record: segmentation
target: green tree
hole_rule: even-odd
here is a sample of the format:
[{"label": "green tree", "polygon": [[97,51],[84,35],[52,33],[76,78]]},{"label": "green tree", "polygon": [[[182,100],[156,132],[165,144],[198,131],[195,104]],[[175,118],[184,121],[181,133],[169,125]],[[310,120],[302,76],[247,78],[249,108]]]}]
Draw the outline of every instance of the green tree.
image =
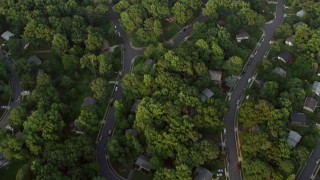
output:
[{"label": "green tree", "polygon": [[108,85],[108,82],[103,78],[97,78],[97,79],[93,81],[90,85],[90,87],[93,93],[94,93],[94,97],[99,100],[102,101],[106,99],[107,97],[107,90],[110,89]]},{"label": "green tree", "polygon": [[100,127],[99,124],[100,124],[100,120],[98,117],[98,113],[95,107],[84,107],[86,108],[82,108],[80,114],[78,118],[75,122],[80,129],[81,130],[90,134],[92,134],[98,131]]},{"label": "green tree", "polygon": [[183,165],[178,165],[180,166],[176,166],[176,169],[172,169],[164,168],[156,171],[154,178],[154,180],[170,179],[183,180],[190,180],[192,179],[190,175],[191,175],[191,171],[187,166]]},{"label": "green tree", "polygon": [[223,65],[223,67],[227,72],[230,75],[239,75],[242,69],[243,63],[242,59],[236,56],[232,56],[234,57],[230,57],[227,62]]}]

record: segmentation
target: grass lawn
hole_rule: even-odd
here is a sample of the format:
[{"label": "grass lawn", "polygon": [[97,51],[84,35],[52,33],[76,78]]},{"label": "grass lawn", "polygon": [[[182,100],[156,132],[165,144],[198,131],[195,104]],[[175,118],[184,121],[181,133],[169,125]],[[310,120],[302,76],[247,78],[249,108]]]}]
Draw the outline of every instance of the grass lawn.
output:
[{"label": "grass lawn", "polygon": [[131,176],[131,180],[149,180],[153,178],[153,175],[150,173],[146,173],[142,171],[135,170],[133,173],[132,178]]},{"label": "grass lawn", "polygon": [[164,36],[163,36],[165,40],[168,40],[175,36],[181,29],[176,23],[170,23],[166,21],[165,20],[163,28],[164,34]]},{"label": "grass lawn", "polygon": [[17,171],[25,164],[22,162],[12,162],[12,163],[5,167],[1,168],[0,169],[0,177],[1,177],[0,179],[7,180],[17,179],[16,178]]}]

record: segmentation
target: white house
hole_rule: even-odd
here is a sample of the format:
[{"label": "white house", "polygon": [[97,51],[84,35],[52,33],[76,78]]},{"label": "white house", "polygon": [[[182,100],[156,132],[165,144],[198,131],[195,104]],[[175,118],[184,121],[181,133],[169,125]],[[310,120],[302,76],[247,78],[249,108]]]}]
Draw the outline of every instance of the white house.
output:
[{"label": "white house", "polygon": [[304,16],[306,12],[302,9],[303,10],[298,11],[296,14],[296,16],[301,18],[302,17]]},{"label": "white house", "polygon": [[2,33],[1,37],[7,41],[11,38],[9,37],[13,37],[15,35],[9,31],[4,31],[6,32]]},{"label": "white house", "polygon": [[312,87],[312,91],[319,96],[320,96],[320,82],[316,81],[315,80]]},{"label": "white house", "polygon": [[248,32],[244,31],[240,31],[236,36],[236,38],[237,42],[241,42],[242,40],[249,39],[250,36],[249,36]]},{"label": "white house", "polygon": [[285,41],[285,45],[286,44],[289,46],[293,46],[294,36],[292,35],[288,37],[287,37]]}]

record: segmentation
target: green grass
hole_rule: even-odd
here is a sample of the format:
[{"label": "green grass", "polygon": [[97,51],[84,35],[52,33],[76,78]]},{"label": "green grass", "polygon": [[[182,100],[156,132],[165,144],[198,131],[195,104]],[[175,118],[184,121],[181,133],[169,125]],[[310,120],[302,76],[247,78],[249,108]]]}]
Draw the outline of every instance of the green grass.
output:
[{"label": "green grass", "polygon": [[164,36],[165,40],[168,40],[175,36],[181,29],[176,23],[170,23],[166,21],[164,24],[163,30],[164,32]]},{"label": "green grass", "polygon": [[12,162],[12,163],[5,167],[1,168],[0,169],[0,174],[1,178],[0,179],[7,180],[17,179],[16,178],[17,171],[25,164],[22,162]]},{"label": "green grass", "polygon": [[135,170],[133,173],[132,178],[130,179],[135,180],[148,180],[152,179],[152,176],[154,176],[150,173],[146,173],[142,171]]}]

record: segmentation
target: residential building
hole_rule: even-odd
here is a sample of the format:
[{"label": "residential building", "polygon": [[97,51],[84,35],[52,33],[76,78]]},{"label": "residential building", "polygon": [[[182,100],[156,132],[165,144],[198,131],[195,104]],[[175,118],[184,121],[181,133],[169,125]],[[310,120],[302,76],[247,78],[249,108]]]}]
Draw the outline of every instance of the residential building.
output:
[{"label": "residential building", "polygon": [[250,36],[249,36],[248,32],[247,32],[243,30],[241,31],[236,35],[236,39],[238,43],[242,41],[243,40],[249,39]]},{"label": "residential building", "polygon": [[283,77],[286,77],[286,71],[279,67],[277,67],[272,71],[279,75]]},{"label": "residential building", "polygon": [[303,126],[306,125],[306,119],[307,119],[305,114],[303,113],[292,113],[291,116],[291,124]]},{"label": "residential building", "polygon": [[32,56],[28,58],[30,59],[26,60],[31,63],[35,63],[36,65],[40,65],[41,63],[41,62],[40,58],[35,55]]},{"label": "residential building", "polygon": [[289,135],[287,141],[288,144],[292,147],[296,147],[296,145],[300,142],[301,138],[301,135],[298,133],[294,131],[290,130]]},{"label": "residential building", "polygon": [[299,22],[293,25],[293,29],[296,30],[297,27],[305,25],[307,25],[303,22]]},{"label": "residential building", "polygon": [[212,180],[213,173],[207,169],[203,167],[199,166],[195,169],[194,174],[195,172],[195,175],[194,180]]},{"label": "residential building", "polygon": [[285,41],[285,45],[286,44],[289,46],[293,46],[294,36],[295,35],[290,35],[292,36],[287,37]]},{"label": "residential building", "polygon": [[91,97],[85,97],[81,106],[82,107],[92,107],[96,105],[97,101],[95,98]]},{"label": "residential building", "polygon": [[15,35],[9,31],[4,31],[6,32],[2,33],[1,37],[7,41],[12,37]]},{"label": "residential building", "polygon": [[277,58],[282,61],[286,63],[288,62],[292,62],[293,58],[291,54],[289,52],[285,51],[284,51],[280,53]]},{"label": "residential building", "polygon": [[296,15],[297,17],[302,18],[306,13],[303,9],[299,11],[296,13]]},{"label": "residential building", "polygon": [[143,169],[149,172],[151,169],[150,157],[149,157],[145,155],[140,155],[137,159],[135,163],[135,166],[136,164],[139,168],[140,169],[138,170]]},{"label": "residential building", "polygon": [[156,62],[152,59],[147,59],[144,64],[150,67],[152,67]]},{"label": "residential building", "polygon": [[110,48],[110,44],[108,40],[104,39],[104,40],[103,44],[101,48],[101,52],[105,52],[109,50]]},{"label": "residential building", "polygon": [[210,89],[206,88],[204,89],[203,89],[199,95],[199,99],[200,98],[202,102],[204,102],[212,97],[214,94]]},{"label": "residential building", "polygon": [[221,71],[217,71],[209,70],[209,75],[210,73],[211,80],[217,83],[221,83],[222,73]]},{"label": "residential building", "polygon": [[312,88],[312,92],[319,96],[320,96],[320,82],[316,81],[314,81]]},{"label": "residential building", "polygon": [[136,113],[138,109],[138,106],[141,101],[141,99],[137,99],[134,103],[131,108],[131,112]]},{"label": "residential building", "polygon": [[308,111],[313,112],[314,112],[317,106],[317,100],[311,97],[306,97],[304,104],[303,110],[304,109]]}]

